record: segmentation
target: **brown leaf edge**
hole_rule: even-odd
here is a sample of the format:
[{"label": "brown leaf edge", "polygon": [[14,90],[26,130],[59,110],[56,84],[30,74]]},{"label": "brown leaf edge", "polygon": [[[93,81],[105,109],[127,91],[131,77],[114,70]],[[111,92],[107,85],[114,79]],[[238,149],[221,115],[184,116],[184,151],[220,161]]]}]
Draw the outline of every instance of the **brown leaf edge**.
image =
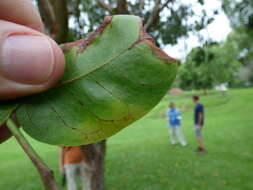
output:
[{"label": "brown leaf edge", "polygon": [[99,35],[103,33],[104,29],[111,23],[113,17],[111,16],[106,16],[104,19],[103,23],[96,29],[93,32],[89,33],[87,37],[83,39],[77,40],[78,41],[62,44],[62,48],[63,52],[66,51],[68,51],[71,47],[75,46],[78,47],[77,53],[83,52],[87,47],[87,46],[91,44],[94,39]]},{"label": "brown leaf edge", "polygon": [[[141,18],[140,26],[140,30],[138,39],[130,46],[127,48],[130,49],[136,45],[137,44],[142,42],[146,42],[146,43],[152,50],[155,56],[167,62],[180,64],[181,63],[177,60],[173,58],[168,55],[162,50],[155,45],[155,42],[153,38],[146,32],[143,24],[143,20]],[[113,18],[113,16],[106,16],[104,19],[103,23],[94,31],[89,34],[88,35],[86,38],[78,40],[74,42],[62,44],[62,50],[64,51],[68,51],[71,47],[75,46],[78,47],[77,52],[78,53],[83,52],[92,42],[98,35],[102,34],[105,29],[111,22]]]},{"label": "brown leaf edge", "polygon": [[168,55],[161,49],[157,47],[154,40],[146,31],[144,27],[143,22],[141,23],[142,25],[140,31],[139,41],[141,42],[145,41],[147,45],[151,48],[155,56],[159,58],[160,59],[165,60],[167,62],[180,64],[179,60],[173,58]]}]

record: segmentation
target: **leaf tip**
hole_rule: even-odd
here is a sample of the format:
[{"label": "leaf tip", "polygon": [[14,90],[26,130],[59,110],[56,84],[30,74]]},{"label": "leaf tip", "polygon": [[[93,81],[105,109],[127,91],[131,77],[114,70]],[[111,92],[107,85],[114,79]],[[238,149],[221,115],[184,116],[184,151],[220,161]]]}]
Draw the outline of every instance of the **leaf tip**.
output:
[{"label": "leaf tip", "polygon": [[171,57],[161,49],[160,48],[156,46],[156,42],[155,41],[146,31],[143,25],[143,21],[141,21],[141,25],[139,39],[138,41],[145,41],[146,43],[152,50],[155,55],[156,56],[161,59],[166,61],[167,62],[171,63],[175,63],[179,65],[180,65],[180,61]]}]

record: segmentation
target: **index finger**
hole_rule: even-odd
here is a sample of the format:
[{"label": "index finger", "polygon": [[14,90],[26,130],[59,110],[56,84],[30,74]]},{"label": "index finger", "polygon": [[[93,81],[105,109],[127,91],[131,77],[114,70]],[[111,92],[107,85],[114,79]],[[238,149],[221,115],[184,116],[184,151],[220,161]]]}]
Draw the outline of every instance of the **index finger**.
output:
[{"label": "index finger", "polygon": [[0,20],[4,20],[18,24],[27,26],[38,31],[43,32],[43,24],[40,16],[39,13],[34,5],[33,6],[32,0],[0,0]]}]

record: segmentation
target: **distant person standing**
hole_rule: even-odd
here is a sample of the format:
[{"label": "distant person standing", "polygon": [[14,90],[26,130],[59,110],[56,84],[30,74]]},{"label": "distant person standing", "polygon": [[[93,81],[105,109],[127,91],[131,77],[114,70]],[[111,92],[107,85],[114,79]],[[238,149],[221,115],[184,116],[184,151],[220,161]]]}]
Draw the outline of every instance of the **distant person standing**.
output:
[{"label": "distant person standing", "polygon": [[85,172],[85,169],[83,153],[80,147],[78,146],[63,146],[65,147],[61,147],[60,156],[60,168],[61,172],[65,173],[66,177],[67,185],[67,189],[70,190],[78,190],[76,180],[77,177],[79,177],[82,183],[82,190],[85,190],[89,184],[87,184]]},{"label": "distant person standing", "polygon": [[180,122],[182,118],[179,109],[177,109],[175,103],[173,102],[172,101],[169,105],[169,109],[167,111],[167,118],[169,122],[169,128],[171,136],[171,144],[174,145],[176,144],[177,138],[182,146],[186,146],[187,144],[183,135],[180,128],[181,122]]},{"label": "distant person standing", "polygon": [[204,125],[204,107],[202,103],[200,102],[199,97],[200,96],[193,96],[193,100],[195,104],[194,113],[194,128],[196,137],[198,144],[197,153],[205,153],[206,151],[204,145],[202,134],[202,130]]}]

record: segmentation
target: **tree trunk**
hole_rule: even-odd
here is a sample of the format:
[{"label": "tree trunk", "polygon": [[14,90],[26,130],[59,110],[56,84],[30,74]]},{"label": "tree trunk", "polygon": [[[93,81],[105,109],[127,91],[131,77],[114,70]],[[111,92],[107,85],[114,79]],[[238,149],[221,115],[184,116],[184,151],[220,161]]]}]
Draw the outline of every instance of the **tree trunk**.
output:
[{"label": "tree trunk", "polygon": [[37,0],[38,4],[39,11],[42,17],[42,19],[45,25],[47,30],[46,30],[53,39],[58,43],[63,43],[67,42],[68,34],[68,10],[67,8],[68,4],[67,0]]},{"label": "tree trunk", "polygon": [[104,140],[97,143],[90,144],[81,146],[81,148],[84,154],[84,159],[86,168],[85,171],[87,190],[104,190],[104,164],[106,149],[106,140]]},{"label": "tree trunk", "polygon": [[54,38],[56,42],[60,44],[60,43],[64,43],[67,41],[68,33],[68,17],[67,0],[50,0],[52,6],[54,11],[56,22],[58,24],[59,28],[58,34]]},{"label": "tree trunk", "polygon": [[46,28],[46,33],[47,33],[54,39],[56,39],[59,33],[59,26],[56,21],[55,14],[53,8],[51,4],[48,0],[38,0],[38,6],[40,13],[41,16],[44,24]]},{"label": "tree trunk", "polygon": [[117,0],[117,14],[129,14],[129,12],[127,8],[127,1],[125,0]]}]

